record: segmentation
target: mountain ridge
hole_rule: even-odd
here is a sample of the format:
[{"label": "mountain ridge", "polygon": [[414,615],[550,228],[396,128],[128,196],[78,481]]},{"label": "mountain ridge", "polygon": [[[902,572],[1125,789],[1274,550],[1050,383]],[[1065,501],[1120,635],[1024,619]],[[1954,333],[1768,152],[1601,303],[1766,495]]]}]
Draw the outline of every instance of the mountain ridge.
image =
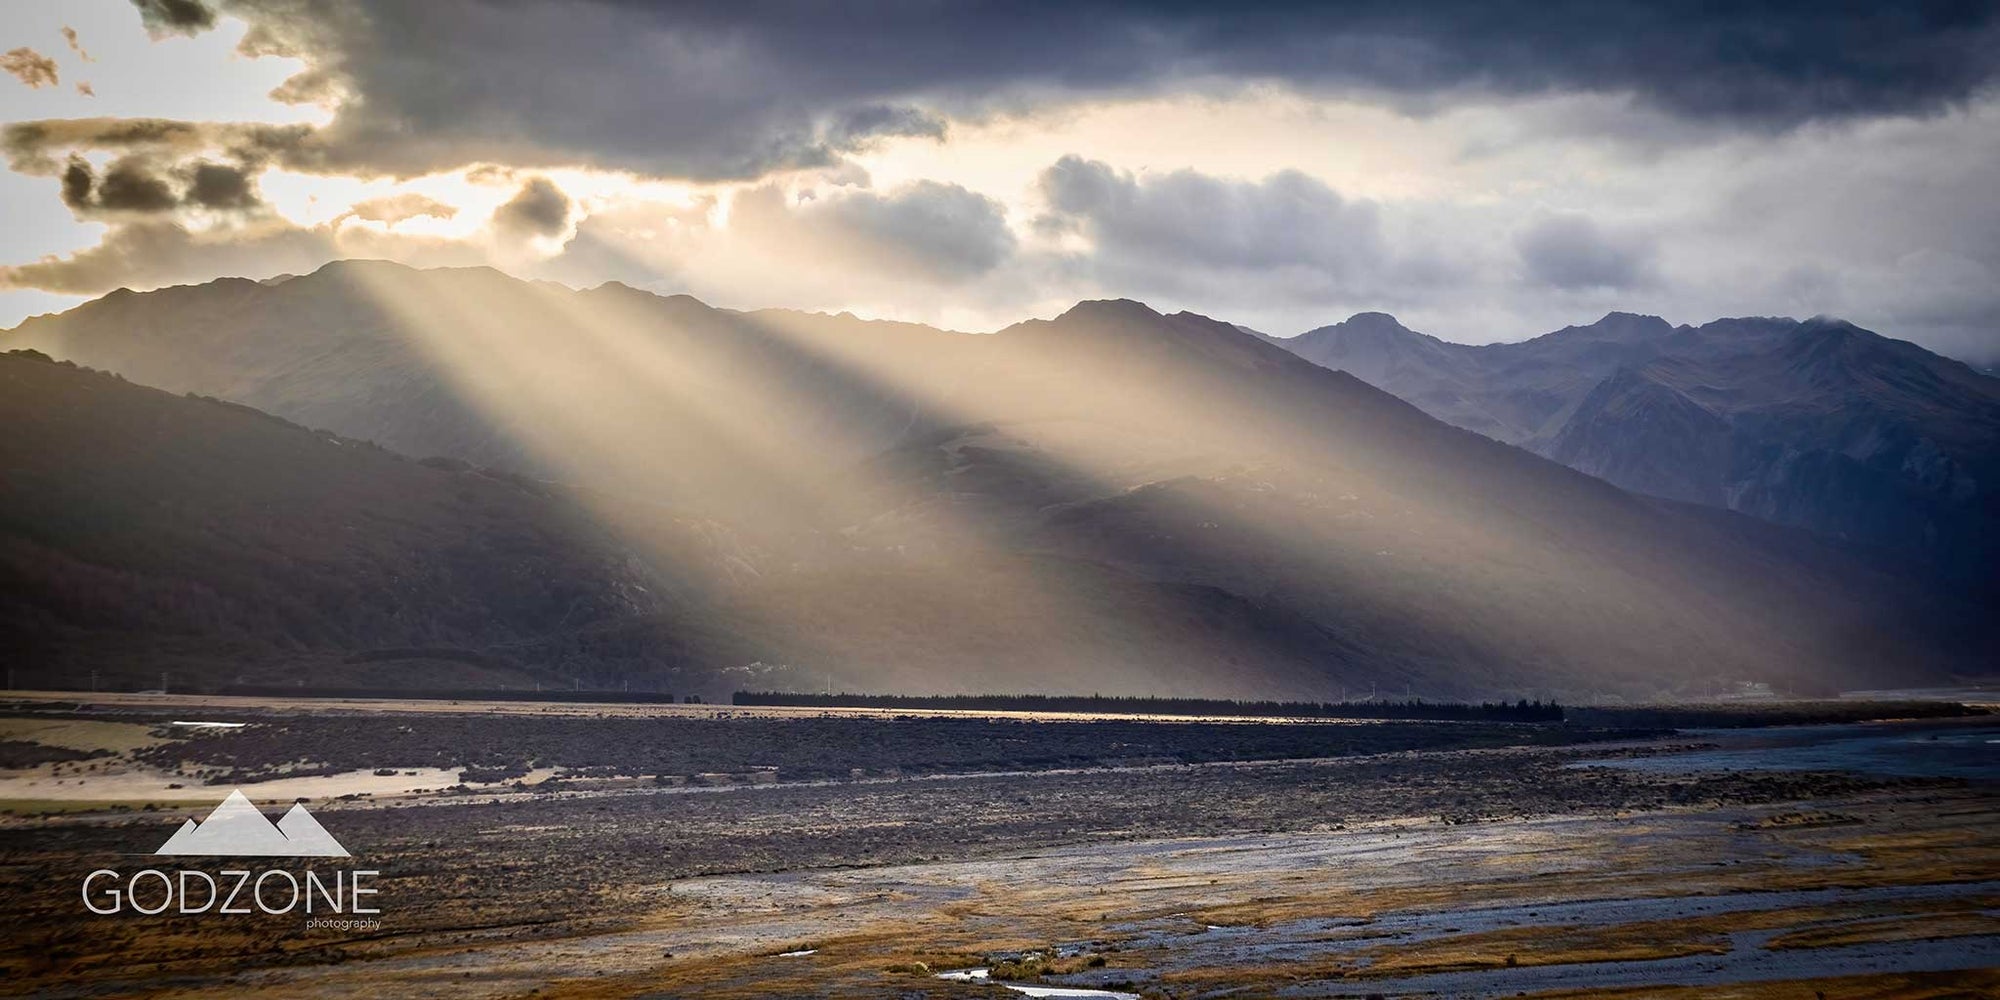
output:
[{"label": "mountain ridge", "polygon": [[1965,365],[1834,318],[1741,317],[1673,327],[1658,317],[1613,312],[1593,324],[1569,327],[1525,341],[1477,346],[1452,344],[1376,321],[1368,337],[1346,336],[1339,324],[1279,344],[1318,364],[1349,369],[1446,421],[1525,448],[1634,490],[1732,509],[1843,539],[1912,552],[1982,588],[2000,585],[1992,568],[2000,509],[2000,384]]},{"label": "mountain ridge", "polygon": [[[1359,684],[1409,685],[1432,696],[1588,696],[1673,690],[1720,677],[1754,677],[1800,690],[1953,675],[1976,663],[1983,619],[1896,567],[1746,518],[1644,497],[1426,415],[1418,406],[1212,318],[1113,300],[982,335],[784,310],[729,311],[623,288],[576,292],[487,273],[424,272],[383,265],[138,300],[0,336],[0,347],[31,339],[182,392],[222,388],[243,402],[438,459],[439,473],[515,455],[556,490],[566,519],[602,532],[605,566],[644,565],[648,607],[546,623],[507,641],[470,643],[520,674],[680,684],[774,663],[819,686],[829,674],[859,689],[1167,692],[1325,697]],[[307,646],[348,656],[384,643],[334,637]],[[478,537],[480,520],[450,515],[448,532]],[[258,670],[289,670],[276,652]]]}]

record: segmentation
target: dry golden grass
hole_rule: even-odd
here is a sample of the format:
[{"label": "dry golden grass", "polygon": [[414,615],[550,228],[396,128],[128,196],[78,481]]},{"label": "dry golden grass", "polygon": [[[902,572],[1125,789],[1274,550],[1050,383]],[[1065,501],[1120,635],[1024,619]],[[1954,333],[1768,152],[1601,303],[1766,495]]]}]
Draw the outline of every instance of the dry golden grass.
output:
[{"label": "dry golden grass", "polygon": [[147,724],[58,718],[0,717],[0,740],[18,740],[83,751],[100,750],[122,752],[170,741],[170,737],[154,735],[154,727]]},{"label": "dry golden grass", "polygon": [[50,816],[65,814],[120,810],[141,811],[140,807],[145,806],[155,811],[174,809],[212,809],[215,804],[214,798],[197,798],[179,799],[157,798],[142,802],[129,800],[53,799],[29,798],[0,798],[0,814],[23,817]]}]

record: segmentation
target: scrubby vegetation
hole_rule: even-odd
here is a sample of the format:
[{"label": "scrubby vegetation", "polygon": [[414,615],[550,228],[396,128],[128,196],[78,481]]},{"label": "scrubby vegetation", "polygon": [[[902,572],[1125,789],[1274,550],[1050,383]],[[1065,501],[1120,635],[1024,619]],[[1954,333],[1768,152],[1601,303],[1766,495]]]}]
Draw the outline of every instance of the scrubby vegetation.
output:
[{"label": "scrubby vegetation", "polygon": [[47,763],[60,763],[86,760],[113,755],[111,751],[102,749],[82,750],[22,740],[0,740],[0,768],[25,768]]},{"label": "scrubby vegetation", "polygon": [[1023,712],[1356,719],[1397,719],[1561,722],[1564,708],[1552,702],[1528,701],[1471,704],[1417,699],[1402,701],[1326,702],[1086,695],[997,694],[919,696],[884,694],[766,692],[737,691],[731,703],[741,706],[797,706],[827,708],[870,708],[914,710],[1019,711]]},{"label": "scrubby vegetation", "polygon": [[349,686],[304,688],[276,685],[224,685],[202,693],[289,698],[308,697],[315,698],[479,701],[521,701],[575,703],[624,703],[673,704],[676,699],[672,692],[549,688],[498,688],[476,689],[368,687]]},{"label": "scrubby vegetation", "polygon": [[536,717],[441,714],[307,716],[260,722],[234,732],[205,734],[141,752],[144,758],[167,767],[184,761],[213,771],[210,782],[243,783],[278,777],[391,767],[436,766],[515,776],[533,767],[555,766],[585,773],[641,776],[737,773],[776,767],[782,781],[889,774],[948,773],[1323,758],[1410,751],[1558,745],[1649,735],[1648,731],[1467,722],[1279,723],[1117,720],[1025,720],[939,716],[880,718],[834,716],[721,718]]}]

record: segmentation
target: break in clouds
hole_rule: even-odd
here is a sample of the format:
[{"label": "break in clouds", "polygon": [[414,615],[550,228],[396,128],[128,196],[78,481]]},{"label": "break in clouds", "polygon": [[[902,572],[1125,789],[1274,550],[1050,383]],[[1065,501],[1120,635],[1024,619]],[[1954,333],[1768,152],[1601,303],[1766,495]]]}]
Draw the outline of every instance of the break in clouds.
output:
[{"label": "break in clouds", "polygon": [[[1514,339],[1619,309],[1696,322],[1723,315],[1833,313],[1977,362],[2000,359],[2000,100],[1994,88],[2000,21],[1993,4],[1738,5],[1469,3],[1449,15],[1396,3],[1154,8],[1140,4],[809,5],[581,2],[562,4],[141,0],[129,28],[167,46],[238,30],[240,53],[298,65],[270,98],[324,110],[316,124],[33,113],[65,71],[83,67],[85,37],[9,39],[8,165],[102,234],[62,251],[5,245],[7,287],[70,294],[308,268],[341,256],[386,256],[420,264],[483,263],[585,285],[615,279],[741,306],[782,305],[993,327],[1085,297],[1133,296],[1286,334],[1376,309],[1453,340]],[[1199,127],[1217,107],[1246,122],[1283,105],[1300,140],[1247,159]],[[374,185],[336,211],[305,217],[265,191],[270,174]],[[1141,101],[1160,110],[1140,133],[1091,131],[1101,110]],[[952,155],[962,143],[1011,136],[1002,155]],[[107,58],[90,68],[105,94],[121,68]],[[1349,127],[1366,115],[1392,123],[1375,133]]]}]

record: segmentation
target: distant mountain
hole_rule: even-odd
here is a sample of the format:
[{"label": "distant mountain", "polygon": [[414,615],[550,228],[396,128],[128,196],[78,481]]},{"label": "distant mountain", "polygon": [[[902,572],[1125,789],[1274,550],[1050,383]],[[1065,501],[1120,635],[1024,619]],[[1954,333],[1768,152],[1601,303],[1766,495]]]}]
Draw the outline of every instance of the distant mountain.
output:
[{"label": "distant mountain", "polygon": [[1518,445],[1633,491],[1725,508],[1910,555],[1945,568],[1961,579],[1993,586],[2000,549],[2000,382],[1952,360],[1834,319],[1727,319],[1692,328],[1623,313],[1519,343],[1476,346],[1453,344],[1407,330],[1386,315],[1369,313],[1277,343],[1316,364],[1353,373],[1446,421]]},{"label": "distant mountain", "polygon": [[[583,292],[516,281],[489,270],[423,271],[350,262],[270,286],[238,281],[110,297],[0,336],[0,347],[35,344],[136,380],[261,402],[279,415],[442,458],[420,464],[214,403],[184,400],[41,361],[10,364],[56,386],[84,378],[108,399],[158,399],[147,418],[108,425],[91,406],[11,403],[55,424],[26,435],[28,482],[95,500],[97,516],[78,522],[61,503],[0,497],[0,526],[108,574],[153,574],[159,563],[205,585],[207,568],[333,547],[327,578],[347,581],[352,604],[317,595],[309,603],[372,622],[299,634],[285,625],[243,627],[264,652],[238,657],[268,675],[304,662],[373,662],[383,646],[442,645],[533,678],[764,686],[787,683],[908,691],[1082,691],[1328,697],[1370,689],[1432,697],[1653,695],[1745,678],[1800,690],[1938,679],[1982,669],[1990,631],[1981,609],[1906,572],[1742,516],[1639,496],[1437,420],[1350,375],[1315,366],[1229,324],[1125,301],[1091,302],[987,336],[784,311],[734,312],[612,285]],[[30,567],[5,594],[28,593],[47,648],[73,671],[114,627],[139,640],[201,625],[170,614],[110,626],[48,610],[70,592]],[[430,616],[484,601],[485,580],[549,564],[576,610]],[[214,412],[284,430],[271,455],[228,446],[205,427]],[[157,457],[68,462],[63,456],[127,437],[162,443]],[[264,588],[229,587],[234,600],[290,601],[291,578],[273,568]],[[342,455],[305,494],[276,492],[324,455]],[[411,574],[439,565],[463,569],[402,601]],[[480,470],[506,462],[564,486]],[[155,529],[85,530],[128,516]]]}]

